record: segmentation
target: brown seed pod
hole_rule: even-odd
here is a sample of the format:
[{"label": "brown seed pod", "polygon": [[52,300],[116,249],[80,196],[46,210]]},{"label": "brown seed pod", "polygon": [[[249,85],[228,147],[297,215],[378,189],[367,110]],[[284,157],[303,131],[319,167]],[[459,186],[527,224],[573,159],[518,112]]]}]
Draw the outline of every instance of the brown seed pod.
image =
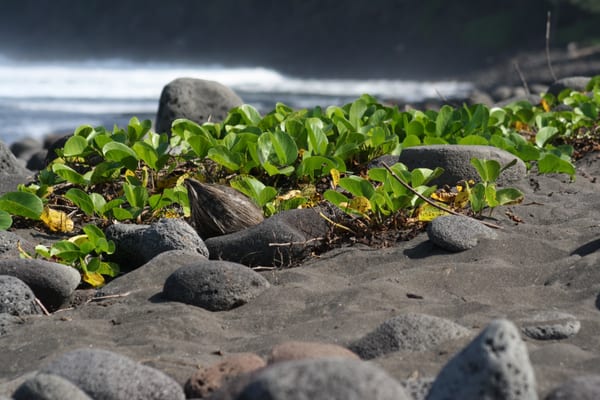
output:
[{"label": "brown seed pod", "polygon": [[184,183],[187,188],[191,214],[191,224],[203,239],[239,231],[263,221],[263,212],[251,200],[241,193],[227,186],[214,184],[205,184],[193,179],[186,179]]}]

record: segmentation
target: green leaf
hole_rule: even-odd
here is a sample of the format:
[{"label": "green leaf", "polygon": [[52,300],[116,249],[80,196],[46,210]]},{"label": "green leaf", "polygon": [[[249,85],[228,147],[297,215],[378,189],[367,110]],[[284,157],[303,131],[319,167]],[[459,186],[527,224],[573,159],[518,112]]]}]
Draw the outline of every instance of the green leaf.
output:
[{"label": "green leaf", "polygon": [[405,148],[417,146],[421,145],[421,141],[418,136],[410,134],[405,137],[405,138],[402,143],[402,146]]},{"label": "green leaf", "polygon": [[236,171],[240,169],[241,165],[241,158],[239,153],[233,153],[225,146],[220,145],[210,148],[207,157],[228,169],[232,171]]},{"label": "green leaf", "polygon": [[63,155],[66,157],[77,156],[81,156],[84,152],[88,146],[88,142],[84,137],[80,136],[71,136],[66,142],[63,149]]},{"label": "green leaf", "polygon": [[304,158],[296,170],[297,176],[302,177],[307,176],[311,177],[328,175],[331,169],[336,169],[341,172],[345,172],[345,163],[341,160],[335,158],[331,158],[319,156],[309,156]]},{"label": "green leaf", "polygon": [[559,133],[558,129],[554,127],[544,127],[539,130],[536,135],[535,138],[536,145],[541,148],[542,148]]},{"label": "green leaf", "polygon": [[31,193],[25,192],[10,192],[0,196],[0,210],[2,210],[13,215],[16,215],[35,220],[39,220],[40,217],[43,211],[43,202],[39,197]]},{"label": "green leaf", "polygon": [[161,169],[157,164],[159,158],[158,153],[151,145],[145,142],[138,141],[133,144],[132,148],[135,152],[137,158],[142,160],[150,167],[155,170]]},{"label": "green leaf", "polygon": [[482,211],[485,206],[485,187],[482,183],[478,183],[470,189],[469,199],[473,212],[478,213]]},{"label": "green leaf", "polygon": [[362,196],[368,199],[372,197],[375,191],[372,184],[367,180],[363,178],[356,176],[348,176],[350,177],[341,178],[339,182],[339,186],[343,188],[355,196]]},{"label": "green leaf", "polygon": [[258,201],[260,194],[266,187],[262,182],[256,178],[252,176],[246,175],[239,175],[232,179],[230,182],[231,187],[237,190],[256,202],[258,205]]},{"label": "green leaf", "polygon": [[123,183],[123,188],[125,196],[131,207],[136,208],[142,208],[146,205],[148,198],[148,192],[146,188],[142,186],[135,186],[127,183]]},{"label": "green leaf", "polygon": [[501,166],[499,162],[495,160],[485,160],[474,158],[472,158],[470,162],[473,165],[480,176],[483,182],[495,182],[500,174]]},{"label": "green leaf", "polygon": [[80,174],[70,167],[64,164],[52,164],[52,171],[65,180],[70,183],[82,185],[88,185],[89,181],[84,176]]},{"label": "green leaf", "polygon": [[272,142],[273,148],[278,158],[280,165],[285,166],[289,165],[295,162],[298,156],[298,149],[295,142],[292,137],[288,134],[281,131],[275,131],[274,133],[270,133],[270,137]]},{"label": "green leaf", "polygon": [[496,196],[497,203],[500,205],[506,205],[519,203],[523,200],[524,196],[522,192],[517,189],[513,188],[505,188],[497,191]]},{"label": "green leaf", "polygon": [[65,197],[74,203],[78,207],[87,215],[90,216],[94,214],[95,207],[92,200],[88,194],[82,190],[77,188],[71,188],[66,192]]},{"label": "green leaf", "polygon": [[334,190],[328,190],[324,192],[323,197],[335,205],[340,208],[346,208],[341,204],[344,203],[348,203],[349,201],[348,197]]},{"label": "green leaf", "polygon": [[133,218],[133,213],[128,210],[121,208],[116,207],[111,209],[113,215],[117,220],[121,221],[125,220],[129,220]]},{"label": "green leaf", "polygon": [[107,160],[112,161],[116,161],[122,163],[127,169],[131,170],[135,170],[137,166],[138,157],[136,153],[133,149],[122,143],[113,141],[113,142],[106,143],[102,149],[102,152]]},{"label": "green leaf", "polygon": [[436,136],[441,137],[448,133],[450,128],[454,110],[451,106],[447,105],[443,105],[436,118],[435,125],[436,123],[436,128],[435,132]]},{"label": "green leaf", "polygon": [[494,208],[499,205],[498,201],[497,200],[497,194],[496,189],[494,184],[490,184],[485,186],[485,199],[488,207]]},{"label": "green leaf", "polygon": [[86,225],[82,229],[87,236],[91,243],[95,246],[97,246],[96,243],[101,239],[105,239],[105,237],[104,233],[101,229],[94,225],[90,224]]},{"label": "green leaf", "polygon": [[367,105],[364,99],[360,98],[351,104],[349,112],[349,120],[351,124],[356,131],[359,131],[362,124],[361,120],[364,114],[367,109]]},{"label": "green leaf", "polygon": [[459,139],[456,144],[463,145],[489,145],[489,143],[487,139],[481,136],[477,135],[469,135]]},{"label": "green leaf", "polygon": [[551,153],[547,153],[538,162],[538,169],[540,173],[563,173],[568,174],[572,179],[575,175],[576,171],[574,166],[569,162]]},{"label": "green leaf", "polygon": [[102,215],[104,214],[104,208],[107,204],[106,201],[102,195],[98,193],[92,193],[90,194],[89,195],[90,199],[92,202],[94,210],[97,214]]},{"label": "green leaf", "polygon": [[62,240],[54,244],[51,249],[50,253],[52,257],[56,257],[60,259],[65,262],[70,264],[77,260],[81,257],[86,255],[81,253],[79,246],[73,243],[66,240]]},{"label": "green leaf", "polygon": [[12,219],[11,215],[7,212],[3,210],[0,210],[0,230],[7,230],[12,224]]},{"label": "green leaf", "polygon": [[313,155],[318,155],[322,156],[326,155],[328,140],[323,130],[323,120],[316,118],[308,118],[306,121],[306,127],[308,134],[308,147],[309,152]]}]

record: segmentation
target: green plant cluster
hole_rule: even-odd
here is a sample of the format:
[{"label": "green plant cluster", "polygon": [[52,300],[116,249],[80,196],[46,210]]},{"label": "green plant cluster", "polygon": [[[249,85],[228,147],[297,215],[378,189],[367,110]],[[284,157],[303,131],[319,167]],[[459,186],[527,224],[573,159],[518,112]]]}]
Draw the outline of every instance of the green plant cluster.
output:
[{"label": "green plant cluster", "polygon": [[[402,209],[413,209],[421,203],[418,197],[392,179],[388,171],[378,168],[367,170],[368,161],[385,154],[399,155],[403,148],[428,144],[492,145],[504,149],[525,161],[528,166],[535,164],[540,172],[576,174],[571,159],[573,149],[568,140],[588,134],[597,128],[600,103],[600,76],[590,82],[591,95],[566,90],[556,98],[547,94],[539,106],[520,101],[503,108],[489,108],[483,105],[453,107],[445,105],[438,111],[402,110],[381,103],[367,94],[346,105],[295,111],[281,103],[263,117],[250,105],[233,108],[223,122],[199,124],[183,119],[173,121],[171,134],[151,132],[151,122],[132,118],[126,129],[80,126],[58,152],[58,158],[39,173],[35,182],[20,186],[18,191],[0,196],[0,229],[10,228],[13,215],[36,221],[41,219],[48,208],[61,209],[78,219],[78,225],[108,223],[113,220],[137,222],[147,222],[157,217],[189,215],[189,204],[183,178],[190,176],[229,184],[250,197],[269,215],[279,211],[315,202],[314,187],[326,177],[330,182],[334,174],[344,175],[334,179],[343,191],[323,190],[325,199],[364,215],[366,210],[380,220]],[[502,191],[495,191],[494,182],[500,167],[481,160],[476,166],[483,180],[472,188],[472,206],[477,214],[484,207],[493,207],[507,200]],[[393,170],[419,193],[427,197],[436,189],[427,183],[442,171],[421,169],[410,171],[398,163]],[[314,190],[289,196],[289,192],[304,185]],[[368,200],[368,205],[359,205],[361,197]]]}]

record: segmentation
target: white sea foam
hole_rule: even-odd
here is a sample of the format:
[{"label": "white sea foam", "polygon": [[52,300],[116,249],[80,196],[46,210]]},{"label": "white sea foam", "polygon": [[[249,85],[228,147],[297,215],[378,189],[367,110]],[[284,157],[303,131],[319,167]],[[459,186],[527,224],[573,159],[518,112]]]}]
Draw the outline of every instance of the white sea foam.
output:
[{"label": "white sea foam", "polygon": [[[169,82],[180,77],[190,77],[217,81],[239,92],[244,100],[260,108],[271,108],[278,100],[294,107],[312,107],[319,105],[342,104],[364,93],[368,93],[382,99],[414,101],[441,96],[452,97],[464,96],[471,86],[464,82],[424,82],[399,80],[305,79],[286,76],[272,69],[260,67],[225,67],[217,65],[201,65],[162,63],[148,63],[114,60],[71,62],[24,62],[11,60],[0,55],[0,139],[9,142],[26,135],[38,137],[50,132],[40,132],[40,128],[45,126],[53,130],[73,129],[80,121],[88,119],[104,121],[114,118],[120,122],[133,115],[155,113],[162,88]],[[24,121],[36,121],[29,125]]]}]

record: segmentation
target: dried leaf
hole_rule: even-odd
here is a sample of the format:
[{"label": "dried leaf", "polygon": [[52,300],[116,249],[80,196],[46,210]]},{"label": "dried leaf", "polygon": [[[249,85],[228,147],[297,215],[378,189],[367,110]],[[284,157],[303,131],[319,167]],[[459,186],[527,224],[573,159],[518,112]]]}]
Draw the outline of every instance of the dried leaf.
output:
[{"label": "dried leaf", "polygon": [[443,216],[449,214],[447,212],[442,210],[427,203],[422,204],[417,210],[417,215],[416,217],[418,221],[427,222],[431,221],[438,217]]},{"label": "dried leaf", "polygon": [[94,287],[97,287],[103,285],[105,281],[102,275],[98,273],[94,272],[87,272],[82,275],[82,280]]},{"label": "dried leaf", "polygon": [[544,111],[548,112],[551,111],[551,108],[547,101],[544,99],[541,100],[541,105],[544,110]]},{"label": "dried leaf", "polygon": [[302,192],[299,190],[290,190],[284,194],[276,197],[276,199],[282,201],[289,200],[293,198],[302,196]]},{"label": "dried leaf", "polygon": [[352,199],[349,204],[348,207],[362,214],[366,214],[370,209],[371,211],[371,205],[370,200],[363,196],[357,196]]},{"label": "dried leaf", "polygon": [[45,207],[40,217],[40,218],[49,229],[54,232],[71,232],[74,227],[73,221],[69,218],[67,214],[61,211],[57,210],[47,207]]},{"label": "dried leaf", "polygon": [[336,169],[332,168],[330,171],[331,176],[332,178],[332,182],[333,188],[336,188],[338,186],[340,178],[340,171]]}]

